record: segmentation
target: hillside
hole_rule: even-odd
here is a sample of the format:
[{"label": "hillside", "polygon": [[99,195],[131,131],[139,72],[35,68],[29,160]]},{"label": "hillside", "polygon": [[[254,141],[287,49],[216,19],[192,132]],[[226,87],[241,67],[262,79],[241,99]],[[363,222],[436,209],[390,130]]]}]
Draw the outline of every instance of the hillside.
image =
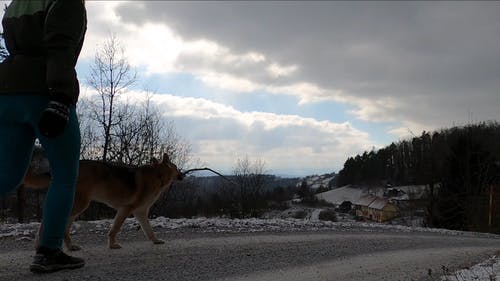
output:
[{"label": "hillside", "polygon": [[313,190],[322,189],[331,189],[335,187],[336,183],[337,174],[335,173],[330,173],[328,174],[307,176],[299,179],[299,183],[298,181],[297,186],[298,187],[304,183],[309,187],[313,189]]}]

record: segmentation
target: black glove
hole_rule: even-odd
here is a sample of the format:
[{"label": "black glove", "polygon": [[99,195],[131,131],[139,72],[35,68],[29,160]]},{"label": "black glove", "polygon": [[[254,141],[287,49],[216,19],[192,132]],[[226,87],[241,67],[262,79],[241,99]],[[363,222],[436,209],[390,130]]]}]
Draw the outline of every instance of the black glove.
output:
[{"label": "black glove", "polygon": [[56,137],[61,134],[62,134],[69,120],[70,103],[68,99],[61,95],[51,95],[51,99],[48,104],[46,109],[43,111],[40,119],[38,125],[40,132],[43,136],[51,138]]}]

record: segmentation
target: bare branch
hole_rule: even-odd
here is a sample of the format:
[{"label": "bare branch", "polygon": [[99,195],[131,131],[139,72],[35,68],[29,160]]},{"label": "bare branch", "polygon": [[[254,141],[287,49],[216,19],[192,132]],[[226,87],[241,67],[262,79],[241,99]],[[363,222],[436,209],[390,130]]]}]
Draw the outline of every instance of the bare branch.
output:
[{"label": "bare branch", "polygon": [[186,171],[183,172],[183,175],[186,175],[192,172],[198,171],[202,171],[206,170],[218,175],[219,176],[231,183],[237,186],[239,186],[239,184],[232,180],[220,173],[214,170],[207,167],[203,167],[205,168],[196,168],[190,169]]}]

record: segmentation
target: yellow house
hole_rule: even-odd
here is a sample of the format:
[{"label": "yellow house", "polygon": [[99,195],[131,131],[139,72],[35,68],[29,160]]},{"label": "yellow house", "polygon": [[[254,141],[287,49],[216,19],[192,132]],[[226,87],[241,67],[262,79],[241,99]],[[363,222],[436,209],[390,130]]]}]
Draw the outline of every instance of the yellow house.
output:
[{"label": "yellow house", "polygon": [[355,204],[357,207],[356,213],[357,215],[370,220],[381,222],[387,221],[398,216],[398,210],[396,206],[385,199],[371,195],[363,195]]}]

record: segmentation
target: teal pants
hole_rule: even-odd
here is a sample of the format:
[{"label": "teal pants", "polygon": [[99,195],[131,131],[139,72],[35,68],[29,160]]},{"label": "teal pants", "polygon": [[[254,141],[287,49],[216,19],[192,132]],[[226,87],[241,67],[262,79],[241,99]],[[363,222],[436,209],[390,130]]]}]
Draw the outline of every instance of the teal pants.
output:
[{"label": "teal pants", "polygon": [[43,228],[40,239],[40,246],[52,248],[61,248],[66,226],[73,204],[78,171],[80,147],[80,134],[78,120],[76,114],[75,107],[71,107],[69,122],[62,135],[52,138],[46,138],[40,134],[37,125],[40,117],[48,102],[48,97],[32,95],[19,95],[15,96],[0,96],[0,196],[3,196],[17,188],[22,182],[30,163],[35,140],[38,139],[45,150],[45,154],[49,161],[51,169],[51,182],[45,198],[43,213]]}]

